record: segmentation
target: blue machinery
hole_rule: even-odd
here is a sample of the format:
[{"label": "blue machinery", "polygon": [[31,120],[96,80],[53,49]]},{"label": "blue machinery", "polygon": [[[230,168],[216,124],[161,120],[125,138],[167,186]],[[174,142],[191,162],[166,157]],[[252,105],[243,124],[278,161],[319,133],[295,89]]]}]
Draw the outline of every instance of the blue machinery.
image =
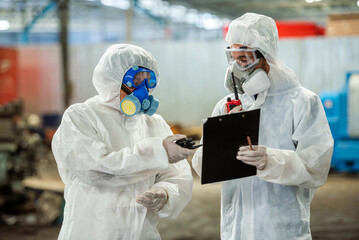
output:
[{"label": "blue machinery", "polygon": [[331,167],[336,171],[343,172],[359,172],[359,72],[350,72],[347,73],[344,87],[338,92],[323,92],[319,95],[323,104],[334,140],[334,149]]}]

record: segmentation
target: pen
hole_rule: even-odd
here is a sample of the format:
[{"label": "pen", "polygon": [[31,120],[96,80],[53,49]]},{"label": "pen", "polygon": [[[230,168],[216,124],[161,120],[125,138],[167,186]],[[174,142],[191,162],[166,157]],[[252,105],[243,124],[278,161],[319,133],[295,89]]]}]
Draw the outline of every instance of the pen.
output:
[{"label": "pen", "polygon": [[247,137],[247,141],[249,145],[251,150],[253,150],[253,149],[250,137],[248,135]]}]

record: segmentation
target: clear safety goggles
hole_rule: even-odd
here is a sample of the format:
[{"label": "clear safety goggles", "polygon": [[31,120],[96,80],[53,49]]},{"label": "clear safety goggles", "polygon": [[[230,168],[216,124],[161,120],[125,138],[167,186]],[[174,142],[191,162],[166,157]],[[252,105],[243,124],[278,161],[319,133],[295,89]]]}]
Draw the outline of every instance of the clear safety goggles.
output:
[{"label": "clear safety goggles", "polygon": [[[252,67],[257,64],[258,64],[259,60],[259,58],[263,57],[258,50],[249,48],[234,48],[226,47],[228,48],[224,51],[226,52],[227,60],[229,65],[233,65],[235,64],[238,68],[239,70],[244,71]],[[259,57],[256,55],[260,55]]]}]

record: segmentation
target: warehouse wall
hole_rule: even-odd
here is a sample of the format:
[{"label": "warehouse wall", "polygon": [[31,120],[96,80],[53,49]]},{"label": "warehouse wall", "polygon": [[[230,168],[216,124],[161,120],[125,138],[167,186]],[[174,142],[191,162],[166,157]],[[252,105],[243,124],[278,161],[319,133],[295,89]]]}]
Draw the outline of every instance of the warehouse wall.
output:
[{"label": "warehouse wall", "polygon": [[17,67],[18,75],[17,73],[18,78],[17,85],[18,96],[24,100],[24,108],[26,113],[34,113],[38,114],[58,112],[62,110],[61,106],[62,102],[62,84],[61,80],[62,76],[61,70],[61,55],[60,48],[56,45],[49,46],[22,46],[17,49],[18,63]]},{"label": "warehouse wall", "polygon": [[353,37],[334,37],[310,38],[291,40],[281,40],[279,43],[279,55],[283,62],[293,69],[297,74],[302,85],[317,93],[323,90],[339,90],[343,85],[345,81],[345,75],[347,71],[359,70],[359,36]]},{"label": "warehouse wall", "polygon": [[[226,45],[224,41],[203,41],[199,42],[189,41],[155,41],[151,42],[139,42],[133,43],[146,49],[153,54],[159,63],[161,83],[152,93],[160,100],[159,112],[169,123],[179,123],[185,126],[201,125],[203,119],[210,115],[216,102],[228,93],[223,86],[224,74],[227,66],[224,51]],[[339,90],[344,84],[346,71],[359,70],[359,37],[328,37],[322,38],[288,39],[279,41],[279,55],[281,60],[296,71],[301,82],[304,86],[317,93],[323,90]],[[33,112],[41,114],[45,112],[62,112],[63,110],[61,98],[62,94],[59,51],[59,46],[36,46],[32,47],[19,47],[20,57],[20,71],[24,67],[26,71],[21,74],[19,84],[19,95],[25,98],[26,112]],[[70,77],[73,84],[73,97],[72,102],[82,102],[96,93],[91,81],[93,70],[102,54],[110,44],[101,45],[71,45],[70,50]],[[28,93],[31,86],[37,89],[34,93]],[[29,71],[30,66],[37,71]]]}]

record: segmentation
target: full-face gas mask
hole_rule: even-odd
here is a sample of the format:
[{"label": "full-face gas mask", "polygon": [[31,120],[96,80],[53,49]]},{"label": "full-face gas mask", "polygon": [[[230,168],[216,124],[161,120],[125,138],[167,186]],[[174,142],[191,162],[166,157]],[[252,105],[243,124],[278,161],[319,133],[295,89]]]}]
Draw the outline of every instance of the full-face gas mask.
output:
[{"label": "full-face gas mask", "polygon": [[[240,94],[246,93],[250,95],[254,95],[259,93],[269,88],[270,84],[270,81],[265,71],[261,69],[255,69],[259,63],[260,59],[265,57],[256,49],[250,49],[246,47],[236,48],[232,48],[228,47],[226,50],[226,54],[229,66],[227,70],[226,79],[226,87],[233,91],[235,87]],[[235,86],[234,86],[232,77],[234,78]]]},{"label": "full-face gas mask", "polygon": [[[143,67],[137,66],[132,66],[126,73],[123,79],[121,89],[128,94],[128,95],[121,100],[120,105],[121,111],[125,114],[129,116],[133,116],[137,114],[142,112],[150,116],[154,114],[158,108],[159,101],[151,95],[149,95],[149,92],[154,89],[157,83],[155,74],[153,71]],[[128,88],[133,87],[136,89],[132,91]]]}]

